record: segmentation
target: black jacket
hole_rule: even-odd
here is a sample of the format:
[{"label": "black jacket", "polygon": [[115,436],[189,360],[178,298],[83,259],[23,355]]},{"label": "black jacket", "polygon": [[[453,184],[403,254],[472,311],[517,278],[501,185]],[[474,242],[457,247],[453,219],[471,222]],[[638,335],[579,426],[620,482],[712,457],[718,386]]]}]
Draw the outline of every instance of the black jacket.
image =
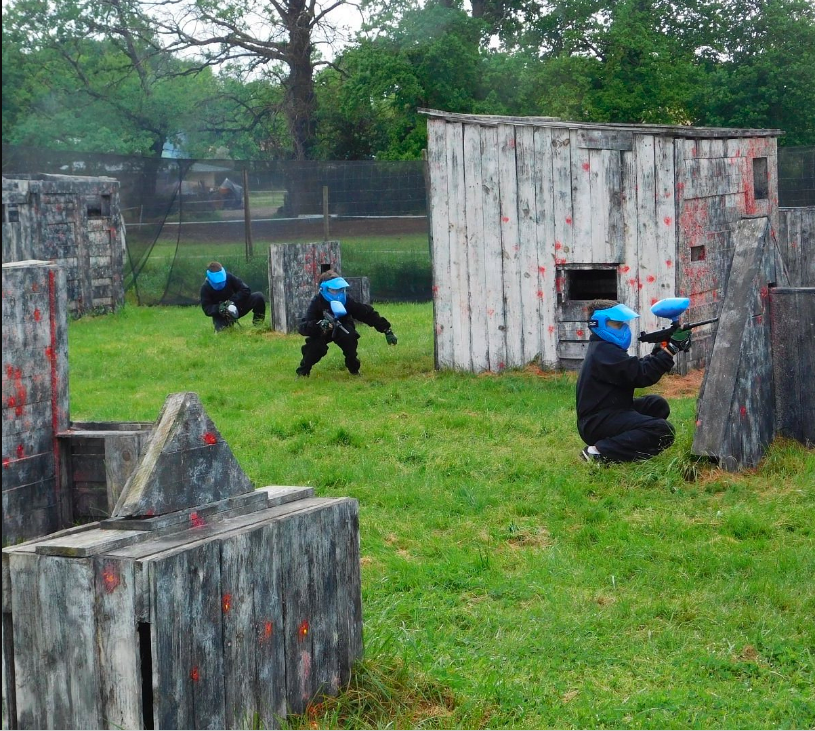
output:
[{"label": "black jacket", "polygon": [[610,415],[633,409],[634,389],[653,385],[674,366],[674,361],[669,352],[663,349],[656,353],[640,358],[628,355],[627,351],[592,334],[577,382],[576,403],[578,427],[580,431],[594,428]]},{"label": "black jacket", "polygon": [[240,278],[227,272],[225,286],[219,290],[214,289],[207,280],[200,289],[200,301],[203,312],[210,317],[218,316],[219,303],[230,300],[237,306],[240,311],[247,309],[244,305],[246,305],[251,294],[250,288]]},{"label": "black jacket", "polygon": [[[355,333],[355,319],[368,325],[383,333],[390,329],[391,325],[388,320],[380,315],[372,306],[358,302],[346,293],[346,301],[344,305],[348,314],[338,319],[351,333]],[[317,294],[311,301],[305,314],[301,319],[298,328],[300,334],[307,337],[322,336],[331,337],[331,333],[325,334],[317,323],[324,318],[324,311],[331,311],[330,304],[321,294]]]}]

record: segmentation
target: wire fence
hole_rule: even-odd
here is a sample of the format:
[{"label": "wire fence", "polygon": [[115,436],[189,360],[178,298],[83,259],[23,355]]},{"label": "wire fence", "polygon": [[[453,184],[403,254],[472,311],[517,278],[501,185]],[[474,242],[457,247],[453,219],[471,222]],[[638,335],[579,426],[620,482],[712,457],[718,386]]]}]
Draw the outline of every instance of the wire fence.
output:
[{"label": "wire fence", "polygon": [[[3,146],[3,173],[42,173],[114,177],[120,182],[120,204],[126,227],[127,250],[125,280],[128,296],[139,304],[197,304],[206,263],[216,259],[247,282],[252,289],[269,294],[267,258],[269,244],[340,240],[343,275],[369,277],[372,299],[379,301],[426,301],[431,299],[432,278],[423,161],[248,161],[151,158],[32,149]],[[778,149],[779,204],[784,207],[815,206],[815,146]]]}]

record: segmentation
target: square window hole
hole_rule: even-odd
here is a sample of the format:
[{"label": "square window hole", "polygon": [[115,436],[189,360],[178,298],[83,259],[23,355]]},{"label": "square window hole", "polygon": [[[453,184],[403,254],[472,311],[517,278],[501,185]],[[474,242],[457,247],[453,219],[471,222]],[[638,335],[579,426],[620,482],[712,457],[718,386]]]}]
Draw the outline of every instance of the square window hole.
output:
[{"label": "square window hole", "polygon": [[753,174],[754,196],[756,200],[767,199],[769,191],[768,170],[767,157],[757,157],[752,160]]},{"label": "square window hole", "polygon": [[618,299],[617,284],[617,268],[590,269],[565,269],[566,299],[571,300]]}]

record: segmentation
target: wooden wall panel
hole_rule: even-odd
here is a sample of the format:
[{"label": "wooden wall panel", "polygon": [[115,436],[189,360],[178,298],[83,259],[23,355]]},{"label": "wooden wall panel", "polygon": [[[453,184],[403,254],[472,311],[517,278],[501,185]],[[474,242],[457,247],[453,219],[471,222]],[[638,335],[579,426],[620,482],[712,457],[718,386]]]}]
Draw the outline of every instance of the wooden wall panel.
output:
[{"label": "wooden wall panel", "polygon": [[428,120],[428,161],[430,212],[430,226],[432,245],[432,252],[435,362],[436,368],[451,368],[453,363],[452,284],[450,270],[449,207],[446,138],[446,123],[438,120]]},{"label": "wooden wall panel", "polygon": [[795,287],[815,287],[815,207],[785,208],[779,209],[779,227],[777,240],[782,259],[789,278],[790,286]]},{"label": "wooden wall panel", "polygon": [[523,311],[521,301],[521,270],[519,236],[518,192],[515,127],[511,125],[498,125],[498,136],[500,203],[500,226],[503,257],[503,292],[505,310],[506,367],[513,368],[523,365]]},{"label": "wooden wall panel", "polygon": [[534,137],[536,165],[536,214],[538,253],[538,286],[541,298],[539,307],[540,319],[541,366],[550,369],[556,368],[558,364],[557,351],[557,309],[555,252],[554,241],[555,220],[552,163],[553,157],[552,129],[544,128],[537,128]]},{"label": "wooden wall panel", "polygon": [[465,192],[465,218],[467,247],[468,277],[466,284],[470,305],[471,355],[472,368],[476,373],[489,369],[488,318],[486,301],[487,279],[487,268],[485,238],[486,227],[483,212],[483,189],[482,152],[480,128],[473,125],[465,125],[463,132]]},{"label": "wooden wall panel", "polygon": [[499,373],[505,369],[507,361],[506,348],[506,313],[503,288],[504,266],[501,232],[500,183],[498,145],[498,131],[496,127],[482,127],[480,131],[483,156],[482,163],[483,216],[484,224],[485,308],[487,316],[489,363],[489,371]]}]

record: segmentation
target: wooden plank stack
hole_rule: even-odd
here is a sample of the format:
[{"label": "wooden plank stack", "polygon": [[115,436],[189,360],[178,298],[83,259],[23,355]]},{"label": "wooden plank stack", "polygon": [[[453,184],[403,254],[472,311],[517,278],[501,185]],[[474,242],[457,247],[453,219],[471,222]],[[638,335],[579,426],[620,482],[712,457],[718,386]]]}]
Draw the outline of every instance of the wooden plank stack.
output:
[{"label": "wooden plank stack", "polygon": [[40,261],[15,262],[2,265],[2,398],[3,423],[2,434],[3,474],[2,485],[3,543],[7,544],[51,532],[63,526],[69,502],[60,488],[60,454],[56,435],[69,425],[66,291],[65,274],[57,264]]},{"label": "wooden plank stack", "polygon": [[66,274],[66,287],[69,311],[75,314],[91,311],[111,311],[124,303],[123,260],[125,249],[125,235],[119,207],[119,182],[112,178],[37,174],[2,177],[2,203],[9,216],[3,222],[3,262],[11,262],[35,259],[61,262]]},{"label": "wooden plank stack", "polygon": [[312,488],[288,487],[252,488],[194,394],[175,394],[168,397],[139,465],[123,489],[114,517],[3,550],[4,656],[9,727],[23,728],[245,728],[256,723],[275,728],[289,712],[301,713],[315,696],[337,694],[362,652],[362,635],[357,502],[351,499],[315,499]]}]

